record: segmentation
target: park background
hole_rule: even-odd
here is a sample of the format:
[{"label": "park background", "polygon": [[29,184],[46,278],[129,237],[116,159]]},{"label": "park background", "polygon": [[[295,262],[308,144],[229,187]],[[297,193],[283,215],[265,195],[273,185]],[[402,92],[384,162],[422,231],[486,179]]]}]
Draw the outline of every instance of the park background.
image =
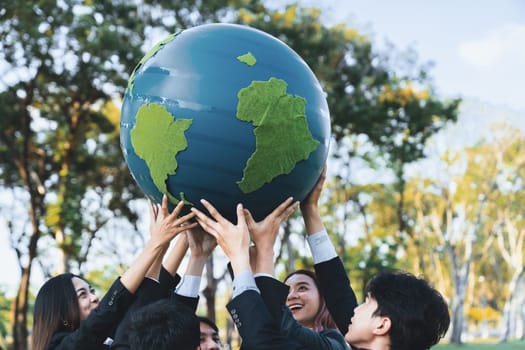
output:
[{"label": "park background", "polygon": [[[525,76],[525,4],[519,0],[487,1],[254,1],[243,0],[175,1],[41,1],[4,2],[0,7],[0,245],[0,349],[28,349],[34,295],[46,277],[68,270],[82,274],[102,292],[132,259],[146,238],[148,221],[144,197],[131,178],[119,148],[119,105],[129,74],[146,51],[169,33],[204,23],[227,22],[246,24],[266,31],[285,41],[305,59],[324,86],[332,115],[332,137],[328,179],[322,203],[325,222],[359,296],[369,278],[382,268],[401,268],[426,277],[446,296],[451,305],[452,327],[445,342],[511,342],[499,348],[523,347],[525,317],[524,246],[525,101],[522,87]],[[230,291],[224,257],[218,249],[207,265],[198,313],[217,319],[224,343],[234,342],[235,333],[224,308]],[[300,218],[294,217],[282,229],[276,264],[280,276],[295,268],[312,266],[304,241]]]}]

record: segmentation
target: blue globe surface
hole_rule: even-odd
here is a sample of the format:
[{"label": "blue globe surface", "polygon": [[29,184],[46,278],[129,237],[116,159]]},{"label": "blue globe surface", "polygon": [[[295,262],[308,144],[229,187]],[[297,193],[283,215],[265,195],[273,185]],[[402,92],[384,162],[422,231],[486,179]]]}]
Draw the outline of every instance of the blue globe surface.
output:
[{"label": "blue globe surface", "polygon": [[313,187],[326,161],[330,137],[330,120],[325,95],[316,77],[299,55],[281,41],[261,31],[246,26],[230,24],[207,24],[182,31],[162,41],[141,60],[130,78],[121,110],[121,146],[131,174],[147,197],[158,203],[164,193],[169,195],[171,207],[180,199],[201,209],[200,198],[208,199],[228,220],[236,222],[235,204],[241,203],[252,212],[256,220],[262,219],[287,197],[292,196],[297,200],[303,200]]}]

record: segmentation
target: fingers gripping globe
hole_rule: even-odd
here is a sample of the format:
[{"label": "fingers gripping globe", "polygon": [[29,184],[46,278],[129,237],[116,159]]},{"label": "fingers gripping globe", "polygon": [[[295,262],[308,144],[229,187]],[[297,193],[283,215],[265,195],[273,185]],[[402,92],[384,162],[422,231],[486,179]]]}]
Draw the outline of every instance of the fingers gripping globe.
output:
[{"label": "fingers gripping globe", "polygon": [[266,33],[246,26],[231,24],[207,24],[182,31],[163,40],[144,56],[130,76],[121,111],[121,145],[126,162],[133,177],[146,196],[154,202],[159,203],[164,193],[168,196],[171,208],[180,201],[203,210],[200,199],[207,199],[229,220],[236,222],[236,204],[241,203],[250,210],[256,220],[262,219],[290,195],[296,200],[303,200],[314,186],[324,166],[327,157],[330,137],[330,119],[325,94],[314,74],[298,54],[281,41]]}]

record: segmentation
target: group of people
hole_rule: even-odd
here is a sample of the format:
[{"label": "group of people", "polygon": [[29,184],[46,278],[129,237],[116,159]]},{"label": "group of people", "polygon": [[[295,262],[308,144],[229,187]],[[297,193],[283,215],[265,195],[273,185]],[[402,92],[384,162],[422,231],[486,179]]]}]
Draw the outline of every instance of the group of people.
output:
[{"label": "group of people", "polygon": [[[226,306],[242,340],[241,348],[245,350],[315,349],[321,350],[365,349],[376,350],[423,350],[435,345],[446,334],[450,322],[448,306],[442,295],[421,278],[402,271],[384,271],[373,277],[366,289],[364,302],[359,305],[342,262],[328,236],[318,209],[318,203],[326,174],[325,169],[310,194],[300,203],[289,197],[261,221],[255,221],[247,207],[237,204],[237,223],[230,222],[206,200],[200,200],[207,213],[193,207],[189,214],[181,215],[182,202],[169,214],[167,198],[159,205],[150,204],[150,238],[132,265],[114,283],[100,301],[87,281],[73,274],[62,274],[47,281],[38,293],[35,303],[32,339],[32,350],[87,349],[176,350],[221,349],[217,326],[210,320],[196,315],[201,277],[206,261],[218,244],[228,257],[232,280],[232,298]],[[300,207],[314,264],[313,270],[298,270],[287,276],[283,282],[274,277],[274,246],[280,226],[295,210]],[[188,249],[190,253],[183,277],[176,273]],[[168,254],[169,243],[176,236],[180,236]]]}]

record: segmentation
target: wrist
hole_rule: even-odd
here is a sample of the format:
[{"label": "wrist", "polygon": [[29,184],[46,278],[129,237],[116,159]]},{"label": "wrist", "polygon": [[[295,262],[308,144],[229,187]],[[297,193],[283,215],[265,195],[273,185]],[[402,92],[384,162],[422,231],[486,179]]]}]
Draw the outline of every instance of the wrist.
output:
[{"label": "wrist", "polygon": [[266,256],[270,256],[270,254],[273,258],[274,252],[274,245],[273,243],[269,244],[259,243],[256,242],[255,245],[256,252],[259,257],[259,255]]},{"label": "wrist", "polygon": [[165,252],[169,246],[169,242],[162,242],[157,240],[151,239],[146,242],[146,243],[144,247],[144,251],[150,251],[150,252],[159,254]]},{"label": "wrist", "polygon": [[268,253],[268,254],[260,252],[257,254],[256,261],[257,266],[260,264],[273,264],[275,256],[274,255],[272,250],[272,253]]},{"label": "wrist", "polygon": [[274,269],[274,265],[273,261],[266,260],[264,261],[258,261],[256,265],[255,273],[262,273],[269,274],[273,276],[275,273]]},{"label": "wrist", "polygon": [[190,258],[198,260],[206,260],[208,259],[210,254],[209,254],[202,252],[195,252],[195,254],[192,250],[190,253]]},{"label": "wrist", "polygon": [[313,215],[318,214],[319,209],[318,208],[317,203],[301,203],[300,207],[300,211],[304,214]]},{"label": "wrist", "polygon": [[230,262],[235,276],[236,275],[245,270],[250,270],[251,272],[251,268],[249,260],[249,256],[239,255],[241,256],[234,256],[230,257]]},{"label": "wrist", "polygon": [[190,259],[187,266],[185,274],[187,275],[200,276],[202,275],[206,262],[204,259],[204,261],[200,260],[198,261],[192,260]]}]

